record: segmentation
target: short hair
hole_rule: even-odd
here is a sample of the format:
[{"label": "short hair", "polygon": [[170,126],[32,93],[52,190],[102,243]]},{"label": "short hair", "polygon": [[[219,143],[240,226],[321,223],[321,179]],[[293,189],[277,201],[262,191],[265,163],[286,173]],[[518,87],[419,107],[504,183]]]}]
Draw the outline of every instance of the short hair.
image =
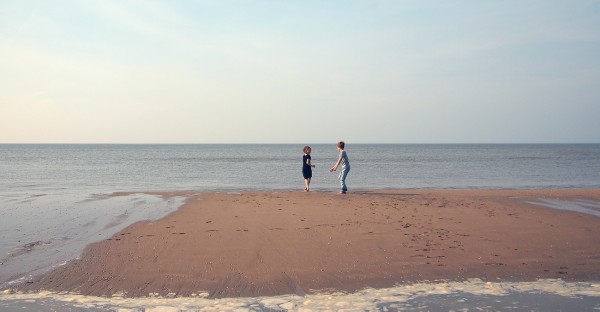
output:
[{"label": "short hair", "polygon": [[338,147],[342,149],[344,149],[345,145],[345,142],[343,141],[339,141],[337,144]]},{"label": "short hair", "polygon": [[309,146],[304,146],[303,151],[305,153],[305,155],[310,148],[311,150],[311,147]]}]

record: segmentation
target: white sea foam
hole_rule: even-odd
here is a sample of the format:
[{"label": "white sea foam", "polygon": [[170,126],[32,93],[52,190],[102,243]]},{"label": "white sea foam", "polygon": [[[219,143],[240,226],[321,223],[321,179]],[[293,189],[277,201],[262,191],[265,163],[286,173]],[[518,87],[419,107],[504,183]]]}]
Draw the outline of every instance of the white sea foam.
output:
[{"label": "white sea foam", "polygon": [[[594,309],[600,308],[600,284],[587,282],[567,282],[555,279],[540,280],[533,282],[486,282],[476,279],[463,282],[418,283],[383,289],[367,289],[353,293],[320,293],[303,296],[291,295],[270,297],[209,299],[204,291],[193,296],[169,298],[152,296],[144,298],[124,298],[121,293],[110,298],[87,296],[69,293],[43,292],[29,294],[5,292],[0,295],[0,302],[40,302],[53,303],[57,306],[67,306],[85,309],[104,309],[118,311],[259,311],[263,310],[286,311],[358,311],[395,310],[404,307],[410,307],[409,302],[416,302],[424,298],[446,298],[456,302],[471,305],[471,308],[491,308],[488,301],[482,300],[475,302],[469,298],[485,298],[494,297],[493,302],[500,302],[497,298],[515,296],[515,294],[528,295],[541,294],[559,296],[566,299],[582,300],[591,298],[592,302],[588,302],[588,306]],[[512,305],[520,306],[518,300],[524,300],[511,298],[505,307]]]}]

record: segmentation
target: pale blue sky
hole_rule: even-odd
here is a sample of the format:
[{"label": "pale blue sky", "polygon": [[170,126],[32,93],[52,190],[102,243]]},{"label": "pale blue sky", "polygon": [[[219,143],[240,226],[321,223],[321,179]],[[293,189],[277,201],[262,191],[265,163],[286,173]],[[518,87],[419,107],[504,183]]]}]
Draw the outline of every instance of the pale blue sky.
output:
[{"label": "pale blue sky", "polygon": [[600,142],[600,1],[520,1],[220,1],[66,1],[0,0],[0,143],[325,143],[343,140],[355,143],[455,143]]}]

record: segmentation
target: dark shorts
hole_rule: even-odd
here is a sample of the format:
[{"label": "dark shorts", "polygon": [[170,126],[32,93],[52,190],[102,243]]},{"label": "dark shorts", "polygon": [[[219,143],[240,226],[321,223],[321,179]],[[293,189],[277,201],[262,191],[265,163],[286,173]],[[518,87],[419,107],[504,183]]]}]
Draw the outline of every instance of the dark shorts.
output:
[{"label": "dark shorts", "polygon": [[312,178],[312,170],[309,170],[307,171],[304,170],[302,171],[304,179],[308,179]]}]

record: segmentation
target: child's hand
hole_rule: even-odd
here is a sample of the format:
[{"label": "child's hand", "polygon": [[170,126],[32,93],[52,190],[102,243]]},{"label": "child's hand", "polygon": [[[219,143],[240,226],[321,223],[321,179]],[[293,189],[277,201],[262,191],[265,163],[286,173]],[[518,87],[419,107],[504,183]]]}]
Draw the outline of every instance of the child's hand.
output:
[{"label": "child's hand", "polygon": [[316,165],[310,165],[314,168],[316,168]]},{"label": "child's hand", "polygon": [[328,171],[333,172],[336,170],[333,168],[332,168]]}]

